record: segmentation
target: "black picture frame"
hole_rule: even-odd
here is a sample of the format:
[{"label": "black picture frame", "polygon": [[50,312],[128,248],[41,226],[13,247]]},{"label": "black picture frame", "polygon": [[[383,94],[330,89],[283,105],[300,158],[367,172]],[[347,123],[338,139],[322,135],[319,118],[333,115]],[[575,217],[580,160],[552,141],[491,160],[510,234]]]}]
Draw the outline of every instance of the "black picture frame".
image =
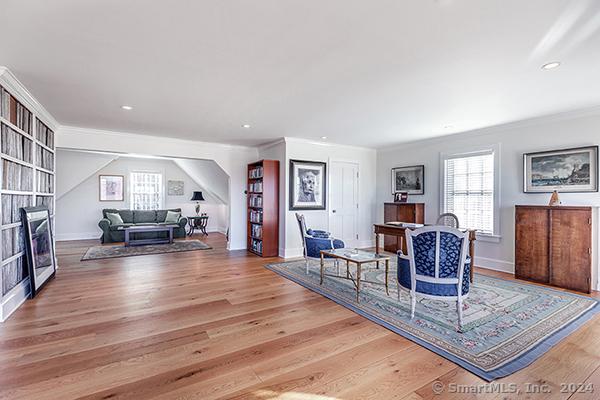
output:
[{"label": "black picture frame", "polygon": [[[318,161],[296,160],[292,158],[289,162],[289,211],[304,210],[325,210],[327,203],[327,163]],[[313,171],[313,176],[317,178],[312,183],[317,187],[313,188],[314,201],[310,201],[312,199],[307,199],[308,201],[302,201],[300,194],[300,177],[298,172],[301,168],[309,172]]]},{"label": "black picture frame", "polygon": [[[586,146],[526,153],[523,154],[523,193],[551,193],[555,191],[563,193],[589,193],[598,192],[600,183],[599,176],[599,145]],[[586,152],[590,152],[590,163],[589,167],[590,181],[589,188],[582,187],[574,188],[575,185],[548,185],[535,189],[532,182],[534,172],[531,165],[533,158],[544,156],[553,156],[577,152]]]},{"label": "black picture frame", "polygon": [[44,286],[47,283],[55,276],[56,270],[56,260],[54,248],[54,240],[49,209],[46,207],[26,207],[21,209],[22,222],[24,231],[24,238],[26,254],[26,259],[30,282],[30,298],[34,298]]},{"label": "black picture frame", "polygon": [[[425,195],[425,165],[412,165],[414,166],[397,167],[391,169],[391,176],[392,194],[400,193],[401,192],[405,192],[409,195]],[[415,170],[418,175],[418,179],[420,184],[420,189],[412,189],[405,187],[398,187],[396,178],[399,173],[406,172],[410,172],[414,174]]]}]

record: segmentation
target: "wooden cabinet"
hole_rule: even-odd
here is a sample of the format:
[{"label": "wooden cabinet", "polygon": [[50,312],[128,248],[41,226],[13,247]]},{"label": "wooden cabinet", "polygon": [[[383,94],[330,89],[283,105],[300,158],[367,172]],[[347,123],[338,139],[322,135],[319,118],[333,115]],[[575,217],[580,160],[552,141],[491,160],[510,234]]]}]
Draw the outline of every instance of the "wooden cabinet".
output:
[{"label": "wooden cabinet", "polygon": [[[424,224],[424,203],[384,203],[384,223],[396,221],[401,222]],[[396,253],[400,248],[400,238],[397,236],[384,235],[384,250]],[[405,248],[401,249],[406,252]],[[403,244],[406,241],[402,241]]]},{"label": "wooden cabinet", "polygon": [[248,212],[247,225],[247,236],[248,250],[253,253],[265,257],[274,257],[278,255],[279,245],[279,160],[262,160],[248,165],[248,176],[247,199]]},{"label": "wooden cabinet", "polygon": [[560,206],[556,207],[542,206],[516,206],[515,217],[515,276],[520,279],[524,279],[589,293],[591,289],[592,207],[574,207]]}]

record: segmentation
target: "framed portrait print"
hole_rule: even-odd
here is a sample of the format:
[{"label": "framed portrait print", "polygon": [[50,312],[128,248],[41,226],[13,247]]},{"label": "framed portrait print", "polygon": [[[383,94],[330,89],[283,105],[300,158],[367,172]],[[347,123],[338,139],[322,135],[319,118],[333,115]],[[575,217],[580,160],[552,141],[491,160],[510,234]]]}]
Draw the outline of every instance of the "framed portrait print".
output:
[{"label": "framed portrait print", "polygon": [[598,146],[584,147],[524,154],[524,192],[529,193],[574,192],[598,192]]},{"label": "framed portrait print", "polygon": [[56,261],[54,251],[53,233],[51,227],[50,213],[47,207],[26,207],[21,209],[21,214],[24,227],[25,237],[25,248],[31,287],[30,296],[32,298],[39,292],[45,283],[55,276],[56,268]]},{"label": "framed portrait print", "polygon": [[424,165],[417,165],[419,166],[398,167],[392,169],[391,179],[392,189],[392,195],[401,192],[405,192],[409,195],[424,195]]},{"label": "framed portrait print", "polygon": [[326,187],[327,179],[325,162],[290,160],[289,172],[290,176],[290,182],[289,191],[290,199],[289,210],[326,210]]},{"label": "framed portrait print", "polygon": [[124,176],[120,175],[99,175],[99,201],[124,201]]}]

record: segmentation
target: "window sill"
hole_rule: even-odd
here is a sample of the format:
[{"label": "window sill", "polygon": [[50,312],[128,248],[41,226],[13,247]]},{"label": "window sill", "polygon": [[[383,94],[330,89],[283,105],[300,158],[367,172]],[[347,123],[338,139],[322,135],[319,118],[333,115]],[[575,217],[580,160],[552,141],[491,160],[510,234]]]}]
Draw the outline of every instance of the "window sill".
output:
[{"label": "window sill", "polygon": [[489,234],[481,233],[477,233],[476,236],[477,240],[484,242],[496,243],[500,243],[501,239],[501,235]]}]

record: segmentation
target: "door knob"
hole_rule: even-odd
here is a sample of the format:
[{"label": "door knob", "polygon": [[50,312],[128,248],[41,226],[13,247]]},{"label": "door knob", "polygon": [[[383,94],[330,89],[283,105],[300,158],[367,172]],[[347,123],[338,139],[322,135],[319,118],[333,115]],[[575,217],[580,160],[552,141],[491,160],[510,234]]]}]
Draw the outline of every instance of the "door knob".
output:
[{"label": "door knob", "polygon": [[336,210],[332,210],[332,213],[336,213]]}]

